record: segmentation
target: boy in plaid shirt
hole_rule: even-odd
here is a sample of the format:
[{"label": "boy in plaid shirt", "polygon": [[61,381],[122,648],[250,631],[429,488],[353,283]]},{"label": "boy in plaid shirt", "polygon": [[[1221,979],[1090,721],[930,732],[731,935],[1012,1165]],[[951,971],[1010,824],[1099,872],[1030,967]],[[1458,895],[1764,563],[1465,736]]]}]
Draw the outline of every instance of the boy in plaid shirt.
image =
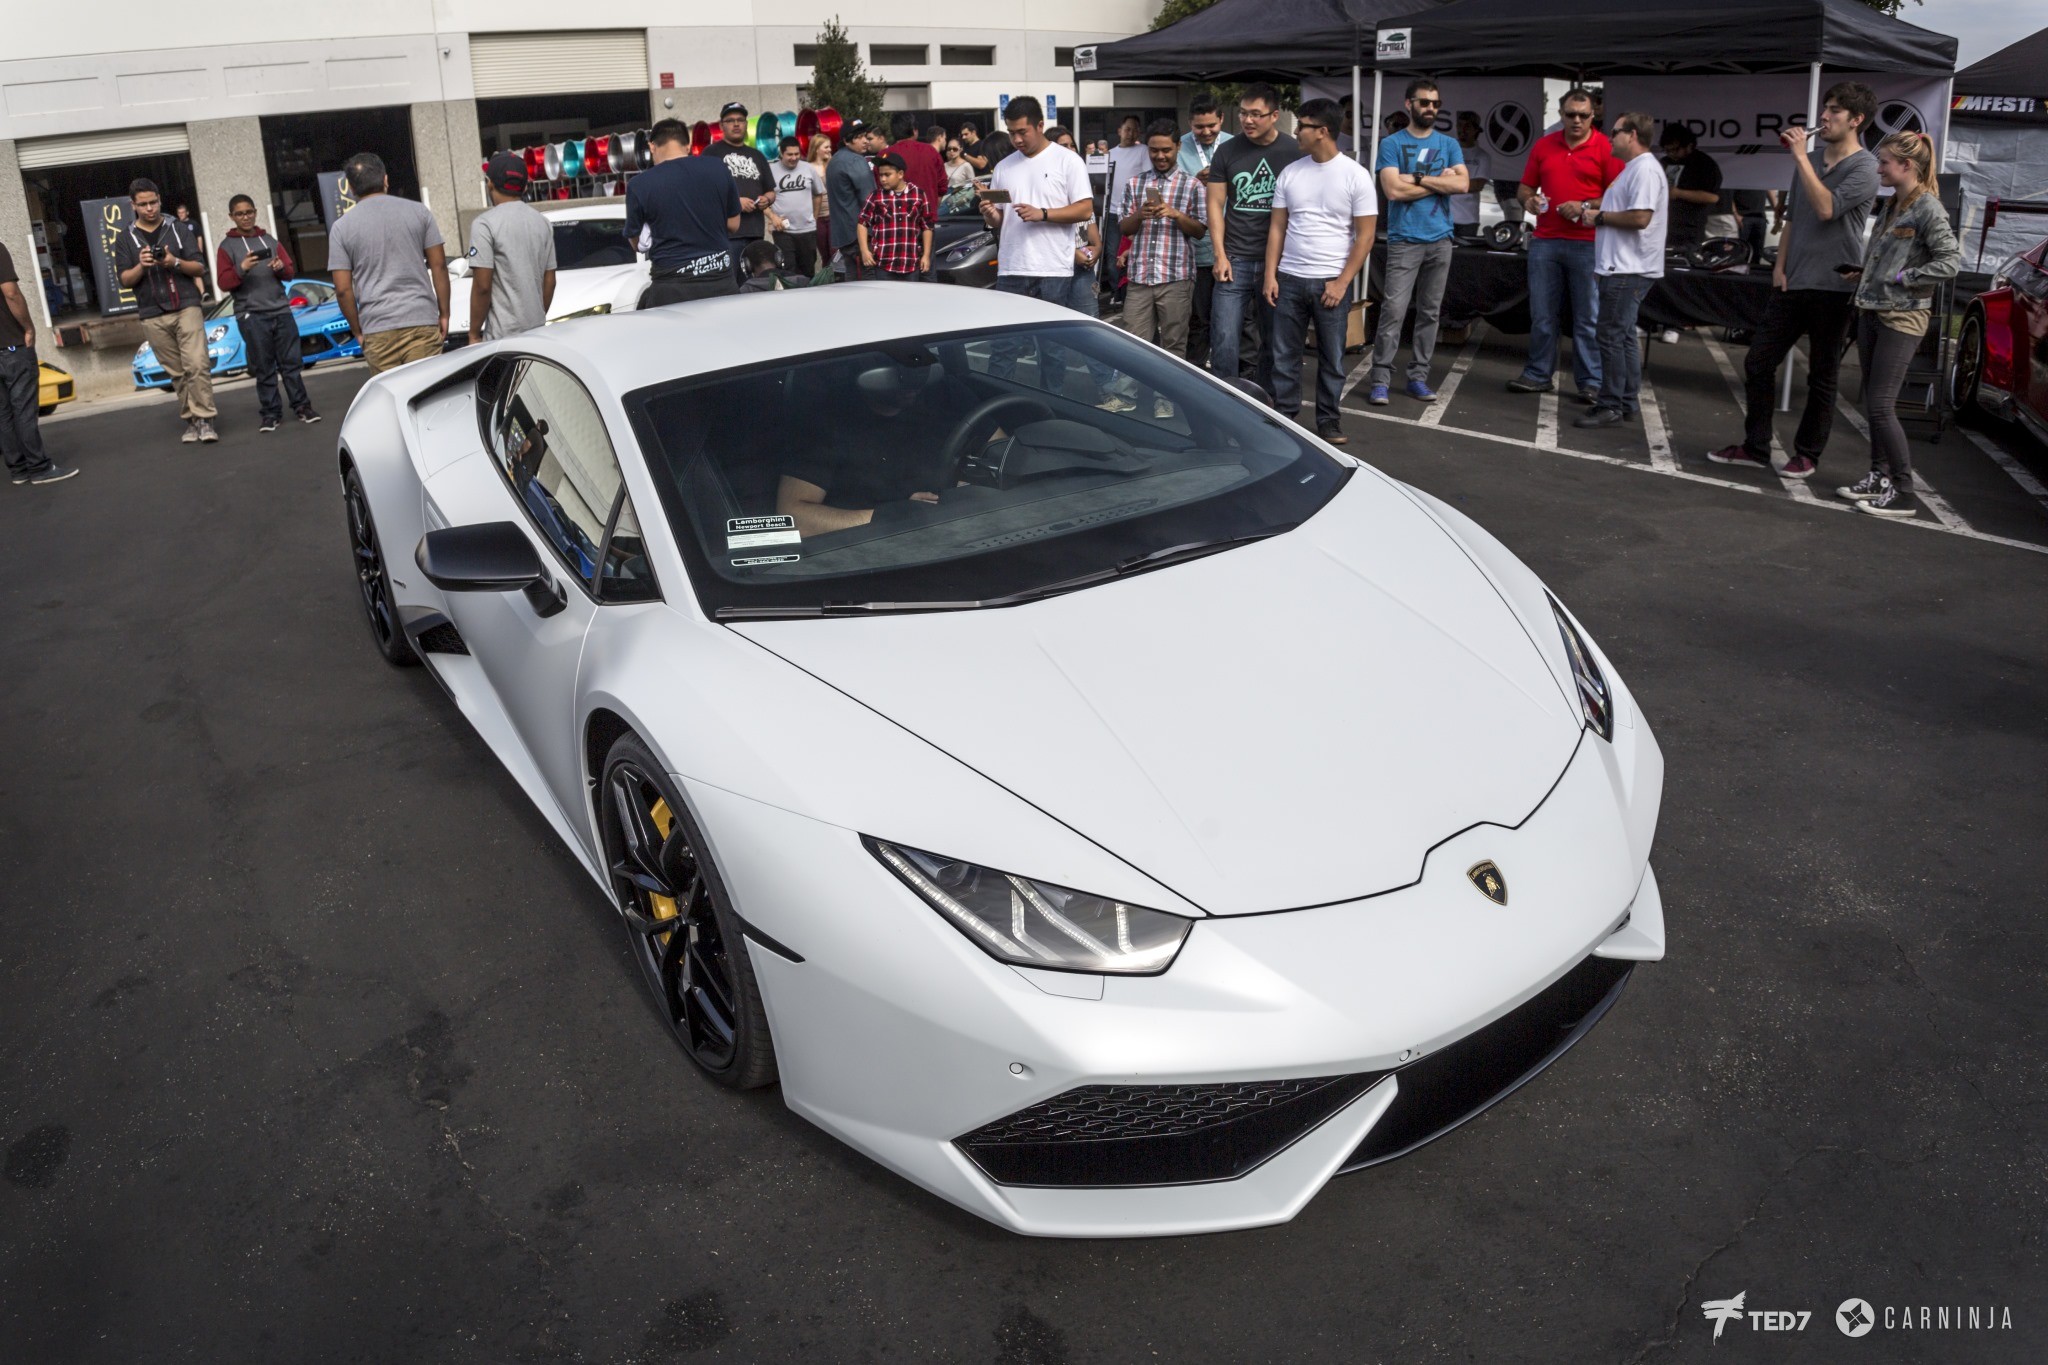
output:
[{"label": "boy in plaid shirt", "polygon": [[903,158],[890,152],[875,162],[878,191],[865,203],[858,221],[858,240],[863,277],[914,281],[929,271],[934,217],[932,206],[920,188],[907,182]]},{"label": "boy in plaid shirt", "polygon": [[1170,120],[1158,120],[1147,130],[1148,169],[1127,179],[1121,187],[1117,209],[1119,230],[1130,245],[1126,261],[1129,281],[1122,326],[1142,340],[1156,340],[1163,349],[1185,357],[1193,299],[1195,268],[1194,240],[1207,235],[1205,190],[1198,180],[1177,168],[1180,148],[1178,129]]}]

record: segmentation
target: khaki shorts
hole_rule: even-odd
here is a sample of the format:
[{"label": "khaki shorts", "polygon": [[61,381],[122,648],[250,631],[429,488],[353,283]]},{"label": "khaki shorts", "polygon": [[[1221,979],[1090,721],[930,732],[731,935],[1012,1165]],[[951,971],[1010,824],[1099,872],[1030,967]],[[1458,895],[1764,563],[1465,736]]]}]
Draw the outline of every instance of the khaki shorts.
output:
[{"label": "khaki shorts", "polygon": [[372,373],[381,373],[413,361],[439,354],[442,348],[442,339],[438,326],[419,326],[368,333],[363,338],[363,354]]}]

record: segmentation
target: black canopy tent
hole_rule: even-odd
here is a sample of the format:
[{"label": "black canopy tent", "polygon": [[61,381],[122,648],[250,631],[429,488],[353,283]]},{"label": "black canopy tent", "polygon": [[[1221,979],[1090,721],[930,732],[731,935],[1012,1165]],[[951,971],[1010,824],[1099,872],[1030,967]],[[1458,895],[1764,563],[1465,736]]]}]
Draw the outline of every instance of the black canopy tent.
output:
[{"label": "black canopy tent", "polygon": [[2038,217],[2004,217],[1982,232],[1987,201],[2048,201],[2048,28],[2012,44],[1955,74],[1946,168],[1960,172],[1962,203],[1959,228],[1965,242],[1966,260],[1980,269],[1994,266],[2038,241],[2044,227]]}]

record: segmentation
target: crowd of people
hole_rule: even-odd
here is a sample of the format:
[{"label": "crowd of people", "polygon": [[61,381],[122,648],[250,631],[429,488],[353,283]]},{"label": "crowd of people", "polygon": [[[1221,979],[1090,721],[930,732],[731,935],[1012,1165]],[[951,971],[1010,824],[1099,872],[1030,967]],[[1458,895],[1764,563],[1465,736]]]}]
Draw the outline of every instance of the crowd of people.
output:
[{"label": "crowd of people", "polygon": [[[1213,95],[1195,95],[1186,121],[1120,119],[1115,143],[1090,144],[1103,166],[1100,204],[1075,138],[1028,95],[1007,101],[998,132],[926,126],[899,112],[888,132],[853,119],[838,139],[783,137],[772,162],[751,142],[749,109],[729,102],[708,155],[693,155],[687,126],[667,118],[650,130],[652,166],[627,184],[624,234],[650,264],[641,309],[836,280],[932,281],[938,213],[976,211],[1000,239],[995,287],[1096,317],[1106,299],[1130,333],[1264,395],[1290,419],[1301,414],[1308,337],[1318,352],[1314,423],[1323,439],[1344,443],[1339,408],[1352,299],[1385,217],[1384,290],[1368,363],[1366,403],[1389,405],[1405,332],[1409,353],[1401,393],[1427,404],[1454,241],[1476,234],[1488,187],[1514,220],[1534,219],[1527,257],[1531,329],[1525,367],[1506,387],[1521,395],[1553,392],[1567,299],[1574,327],[1570,377],[1586,409],[1574,425],[1599,428],[1637,420],[1640,384],[1639,310],[1672,249],[1696,246],[1726,223],[1760,256],[1773,218],[1781,229],[1768,308],[1748,353],[1745,438],[1709,455],[1714,462],[1770,467],[1774,377],[1801,337],[1809,341],[1809,395],[1784,477],[1810,478],[1830,434],[1840,354],[1852,338],[1862,354],[1873,463],[1869,476],[1838,493],[1878,515],[1913,515],[1911,460],[1893,404],[1928,322],[1931,286],[1957,272],[1959,251],[1932,187],[1933,147],[1923,133],[1897,133],[1866,152],[1861,132],[1877,110],[1869,87],[1845,81],[1827,91],[1818,128],[1783,133],[1797,173],[1787,192],[1725,191],[1720,166],[1683,124],[1627,112],[1607,123],[1597,93],[1574,86],[1560,99],[1558,125],[1533,143],[1517,181],[1496,173],[1469,112],[1443,132],[1440,87],[1426,77],[1409,82],[1366,170],[1353,148],[1351,101],[1307,100],[1284,133],[1281,95],[1265,83],[1242,87],[1232,134]],[[448,338],[451,286],[444,240],[425,206],[391,194],[383,161],[361,152],[343,167],[355,205],[330,232],[328,261],[339,303],[373,373],[441,352]],[[166,214],[157,186],[132,183],[133,224],[116,242],[115,267],[176,394],[186,443],[219,439],[201,309],[208,271],[197,225]],[[485,166],[491,206],[471,225],[469,342],[501,338],[544,325],[557,278],[551,224],[529,202],[525,160],[500,151]],[[233,301],[255,383],[259,431],[276,431],[287,404],[300,422],[315,422],[285,286],[296,274],[290,252],[257,224],[255,202],[237,194],[212,273]],[[44,454],[36,425],[35,331],[4,245],[0,250],[0,442],[15,483],[70,478]],[[1099,405],[1125,411],[1133,400],[1104,382]],[[1892,191],[1875,232],[1868,231],[1880,185]]]}]

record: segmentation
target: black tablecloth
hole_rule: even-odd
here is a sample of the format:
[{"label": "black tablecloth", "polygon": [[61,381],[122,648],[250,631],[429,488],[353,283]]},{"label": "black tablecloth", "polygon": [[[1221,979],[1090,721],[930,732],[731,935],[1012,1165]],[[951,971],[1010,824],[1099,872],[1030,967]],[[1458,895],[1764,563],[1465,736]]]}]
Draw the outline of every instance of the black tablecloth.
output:
[{"label": "black tablecloth", "polygon": [[[1644,324],[1662,327],[1701,325],[1754,329],[1762,319],[1770,287],[1768,271],[1719,273],[1669,268],[1665,277],[1645,298],[1640,312]],[[1441,312],[1445,322],[1466,322],[1483,317],[1496,329],[1513,334],[1527,334],[1529,323],[1526,256],[1519,252],[1500,252],[1478,247],[1455,248]],[[1375,296],[1383,265],[1381,253],[1374,253]]]}]

